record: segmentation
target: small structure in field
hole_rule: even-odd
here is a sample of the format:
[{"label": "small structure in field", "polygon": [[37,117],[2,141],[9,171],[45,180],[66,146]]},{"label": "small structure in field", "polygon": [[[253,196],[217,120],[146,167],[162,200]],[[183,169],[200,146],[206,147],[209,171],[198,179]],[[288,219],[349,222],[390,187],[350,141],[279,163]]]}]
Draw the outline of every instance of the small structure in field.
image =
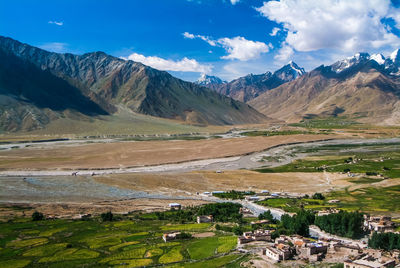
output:
[{"label": "small structure in field", "polygon": [[248,201],[259,201],[260,199],[260,197],[256,196],[247,196],[244,198]]},{"label": "small structure in field", "polygon": [[169,241],[178,239],[181,233],[182,232],[171,232],[169,233],[164,233],[162,237],[162,239],[165,241],[163,242],[167,242]]},{"label": "small structure in field", "polygon": [[318,216],[323,216],[332,214],[336,214],[340,212],[340,210],[332,208],[330,208],[330,209],[318,211],[317,217]]},{"label": "small structure in field", "polygon": [[213,216],[211,215],[203,215],[201,216],[197,216],[197,223],[208,223],[213,222]]},{"label": "small structure in field", "polygon": [[253,214],[250,209],[243,207],[242,206],[239,210],[239,213],[244,214],[251,214],[252,215]]},{"label": "small structure in field", "polygon": [[243,235],[238,237],[238,244],[240,245],[251,242],[258,241],[272,241],[271,236],[271,232],[270,230],[266,230],[260,229],[253,232],[247,232],[243,233]]},{"label": "small structure in field", "polygon": [[181,204],[177,203],[169,203],[169,205],[168,205],[170,209],[174,209],[179,210],[182,208]]}]

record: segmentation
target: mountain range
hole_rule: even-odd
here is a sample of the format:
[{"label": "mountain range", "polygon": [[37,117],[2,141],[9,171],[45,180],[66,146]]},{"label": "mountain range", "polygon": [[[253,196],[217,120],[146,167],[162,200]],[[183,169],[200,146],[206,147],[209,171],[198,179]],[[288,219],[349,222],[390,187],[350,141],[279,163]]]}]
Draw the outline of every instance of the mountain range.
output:
[{"label": "mountain range", "polygon": [[54,120],[67,117],[78,120],[101,116],[113,115],[122,109],[127,109],[132,112],[151,116],[178,120],[188,124],[201,125],[212,125],[258,123],[266,121],[266,117],[248,105],[217,93],[205,87],[178,79],[166,72],[157,70],[137,62],[114,57],[101,52],[88,53],[81,55],[52,53],[6,37],[0,37],[0,129],[4,131],[25,131],[42,128]]},{"label": "mountain range", "polygon": [[[304,69],[298,66],[295,62],[292,61],[287,64],[273,73],[269,72],[257,75],[251,74],[239,78],[227,83],[216,77],[203,76],[195,83],[201,84],[210,88],[221,94],[228,96],[240,101],[246,102],[251,100],[263,93],[295,79],[305,73]],[[207,77],[210,79],[205,79]]]},{"label": "mountain range", "polygon": [[305,118],[346,116],[362,122],[375,124],[396,125],[400,124],[400,57],[399,50],[395,50],[388,59],[379,54],[370,55],[366,53],[358,53],[351,57],[338,61],[331,65],[327,66],[322,65],[290,82],[281,85],[262,94],[248,103],[259,111],[272,118],[293,122],[297,122]]},{"label": "mountain range", "polygon": [[124,118],[141,114],[155,118],[172,119],[183,124],[200,126],[263,123],[272,119],[289,122],[296,122],[309,118],[332,117],[343,116],[363,122],[374,124],[396,125],[400,124],[400,51],[396,50],[387,58],[380,54],[359,53],[327,66],[322,65],[307,73],[295,63],[291,62],[276,71],[257,75],[252,74],[227,82],[214,76],[204,75],[194,83],[183,81],[166,72],[157,70],[137,62],[114,57],[102,52],[87,53],[82,55],[52,53],[6,37],[0,37],[0,131],[29,131],[44,128],[57,120],[66,119],[79,122],[115,117],[124,112]]}]

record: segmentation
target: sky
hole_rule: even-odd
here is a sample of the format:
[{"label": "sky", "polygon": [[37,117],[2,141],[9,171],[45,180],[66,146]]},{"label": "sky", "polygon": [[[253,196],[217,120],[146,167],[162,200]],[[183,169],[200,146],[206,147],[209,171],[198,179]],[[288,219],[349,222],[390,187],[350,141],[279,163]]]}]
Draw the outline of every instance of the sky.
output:
[{"label": "sky", "polygon": [[217,76],[228,81],[250,73],[257,74],[275,70],[292,60],[309,71],[323,64],[327,65],[359,52],[380,53],[387,56],[394,50],[400,47],[400,0],[274,0],[270,1],[248,0],[71,0],[20,0],[16,1],[0,0],[0,34],[53,52],[81,54],[89,52],[102,51],[114,56],[141,62],[157,69],[165,70],[178,77],[193,82],[203,73]]}]

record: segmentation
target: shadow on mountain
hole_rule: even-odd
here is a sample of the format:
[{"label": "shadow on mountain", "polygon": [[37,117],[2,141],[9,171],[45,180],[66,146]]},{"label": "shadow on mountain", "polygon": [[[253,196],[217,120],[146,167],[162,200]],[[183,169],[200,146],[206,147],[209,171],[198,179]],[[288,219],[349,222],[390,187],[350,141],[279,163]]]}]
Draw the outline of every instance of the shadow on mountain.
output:
[{"label": "shadow on mountain", "polygon": [[97,104],[82,94],[80,90],[72,86],[65,81],[53,75],[48,71],[44,71],[37,67],[33,64],[23,60],[0,49],[0,82],[0,94],[8,95],[20,100],[31,103],[39,108],[48,108],[57,111],[63,111],[69,109],[76,111],[89,116],[102,115],[109,114]]}]

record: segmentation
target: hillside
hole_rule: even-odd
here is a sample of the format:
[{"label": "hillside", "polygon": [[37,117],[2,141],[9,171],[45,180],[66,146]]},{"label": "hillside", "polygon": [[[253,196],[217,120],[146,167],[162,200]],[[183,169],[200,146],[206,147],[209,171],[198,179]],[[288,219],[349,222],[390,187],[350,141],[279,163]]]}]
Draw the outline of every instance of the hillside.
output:
[{"label": "hillside", "polygon": [[367,54],[359,53],[352,57],[337,62],[330,66],[321,66],[314,70],[291,82],[282,85],[261,95],[248,103],[269,117],[282,119],[288,122],[296,122],[306,118],[344,116],[363,122],[375,124],[396,125],[400,124],[399,110],[400,82],[398,77],[388,72],[384,62],[379,63]]},{"label": "hillside", "polygon": [[[168,73],[154,69],[139,63],[110,56],[102,52],[87,53],[83,55],[63,54],[53,53],[21,43],[10,38],[0,37],[0,54],[2,63],[0,67],[0,99],[8,104],[1,107],[2,111],[0,118],[0,129],[8,131],[25,130],[31,130],[43,127],[49,123],[62,117],[72,117],[85,119],[101,115],[114,114],[122,107],[127,108],[133,112],[158,117],[177,120],[194,125],[216,125],[258,123],[267,119],[248,105],[218,94],[204,87],[175,78]],[[24,123],[30,115],[29,123]]]}]

